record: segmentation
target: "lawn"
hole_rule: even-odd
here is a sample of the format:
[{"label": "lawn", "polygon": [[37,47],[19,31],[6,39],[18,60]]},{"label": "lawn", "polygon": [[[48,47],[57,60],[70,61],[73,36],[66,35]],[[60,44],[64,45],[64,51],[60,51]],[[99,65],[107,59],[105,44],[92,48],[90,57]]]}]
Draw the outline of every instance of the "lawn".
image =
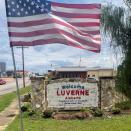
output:
[{"label": "lawn", "polygon": [[[29,117],[26,115],[24,115],[24,125],[25,131],[131,131],[131,115],[127,116],[117,116],[110,119],[98,118],[94,120],[71,120],[67,121],[63,120],[56,120],[50,119],[38,118],[32,119],[34,118]],[[13,122],[5,131],[19,131],[19,123],[18,116]]]},{"label": "lawn", "polygon": [[[16,98],[17,98],[17,96],[16,91],[14,92],[3,95],[0,96],[0,112],[4,110],[7,106],[8,107],[11,102]],[[26,93],[30,91],[30,86],[28,86],[28,87],[20,89],[20,93],[21,95]]]}]

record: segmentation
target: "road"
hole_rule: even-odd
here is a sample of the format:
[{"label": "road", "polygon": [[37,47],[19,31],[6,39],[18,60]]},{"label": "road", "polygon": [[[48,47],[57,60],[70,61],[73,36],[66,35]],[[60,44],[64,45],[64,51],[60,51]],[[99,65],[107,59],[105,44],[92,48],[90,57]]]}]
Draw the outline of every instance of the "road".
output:
[{"label": "road", "polygon": [[[3,95],[11,92],[16,91],[16,84],[15,80],[12,82],[8,83],[4,85],[0,85],[0,95]],[[21,78],[18,79],[19,88],[22,88],[23,86],[23,79]],[[25,82],[27,87],[29,84],[30,86],[30,80],[26,78]]]}]

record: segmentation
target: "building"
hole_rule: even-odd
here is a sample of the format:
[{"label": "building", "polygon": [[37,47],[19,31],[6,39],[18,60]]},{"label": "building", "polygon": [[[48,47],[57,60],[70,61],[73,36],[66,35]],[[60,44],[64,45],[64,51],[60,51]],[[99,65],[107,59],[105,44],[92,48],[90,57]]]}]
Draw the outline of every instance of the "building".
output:
[{"label": "building", "polygon": [[112,77],[116,76],[117,73],[114,69],[110,68],[91,68],[93,69],[88,69],[87,73],[87,77],[94,77],[98,79],[101,77]]},{"label": "building", "polygon": [[[7,76],[10,77],[15,77],[14,74],[15,74],[13,70],[10,70],[6,71]],[[19,77],[19,78],[23,77],[23,70],[16,70],[17,77]],[[32,72],[28,71],[24,71],[25,75],[25,77],[30,77],[28,76],[32,75]]]},{"label": "building", "polygon": [[116,70],[115,72],[113,68],[91,68],[81,67],[77,67],[73,66],[75,67],[64,67],[58,68],[54,71],[49,70],[48,72],[48,76],[51,78],[55,78],[53,77],[58,78],[83,78],[94,77],[98,79],[102,77],[112,77],[116,76],[116,72],[117,74]]},{"label": "building", "polygon": [[7,75],[6,74],[6,63],[4,62],[0,62],[0,77]]},{"label": "building", "polygon": [[[30,77],[32,74],[32,72],[25,70],[24,71],[25,77]],[[19,76],[23,77],[23,70],[16,70],[16,74]]]},{"label": "building", "polygon": [[14,77],[14,71],[12,70],[7,70],[6,73],[7,77]]},{"label": "building", "polygon": [[56,69],[56,77],[59,78],[86,78],[87,76],[87,68],[85,67],[79,67],[75,66],[77,67],[73,66],[75,67],[63,67]]}]

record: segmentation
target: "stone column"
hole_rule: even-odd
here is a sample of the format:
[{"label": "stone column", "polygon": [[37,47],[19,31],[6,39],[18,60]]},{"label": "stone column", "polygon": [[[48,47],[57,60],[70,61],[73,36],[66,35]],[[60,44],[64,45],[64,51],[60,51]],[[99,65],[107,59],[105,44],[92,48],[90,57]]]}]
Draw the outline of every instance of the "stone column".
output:
[{"label": "stone column", "polygon": [[41,111],[45,110],[46,106],[45,95],[45,84],[44,77],[35,77],[31,78],[32,91],[32,96],[31,94],[32,97],[32,101],[31,99],[32,105],[34,110]]}]

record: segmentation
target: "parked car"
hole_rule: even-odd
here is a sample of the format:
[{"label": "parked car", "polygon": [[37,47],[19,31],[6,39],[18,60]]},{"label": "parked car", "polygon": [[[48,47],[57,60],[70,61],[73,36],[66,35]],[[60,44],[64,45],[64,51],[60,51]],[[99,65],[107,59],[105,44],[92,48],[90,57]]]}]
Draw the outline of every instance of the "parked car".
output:
[{"label": "parked car", "polygon": [[2,85],[6,84],[6,81],[5,81],[1,79],[0,80],[0,85]]},{"label": "parked car", "polygon": [[97,78],[93,77],[88,77],[87,80],[89,82],[98,82],[99,80]]},{"label": "parked car", "polygon": [[[22,78],[22,75],[18,74],[17,73],[17,78]],[[14,73],[13,78],[15,78],[15,74]]]}]

